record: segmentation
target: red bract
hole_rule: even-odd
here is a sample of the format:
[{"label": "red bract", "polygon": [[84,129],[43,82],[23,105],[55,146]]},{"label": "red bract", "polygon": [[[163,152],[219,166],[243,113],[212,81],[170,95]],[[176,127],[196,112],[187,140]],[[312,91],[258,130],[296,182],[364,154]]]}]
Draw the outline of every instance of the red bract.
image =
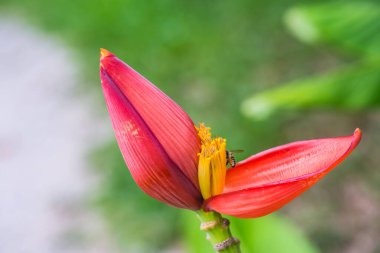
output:
[{"label": "red bract", "polygon": [[175,207],[191,209],[199,209],[202,203],[197,177],[197,156],[200,146],[194,124],[186,113],[179,106],[156,87],[126,64],[121,61],[109,52],[103,49],[101,53],[101,59],[100,74],[104,95],[118,143],[126,163],[134,179],[143,191],[152,197]]},{"label": "red bract", "polygon": [[346,158],[360,142],[361,136],[361,131],[357,128],[352,136],[324,139],[320,139],[296,142],[274,148],[260,153],[251,157],[240,163],[233,169],[227,171],[226,181],[223,193],[208,200],[206,204],[206,208],[230,215],[243,218],[256,217],[262,216],[270,213],[280,208],[295,198],[308,189]]},{"label": "red bract", "polygon": [[173,101],[151,83],[108,51],[101,49],[100,73],[104,95],[120,150],[134,179],[141,189],[149,195],[167,204],[177,207],[195,210],[202,208],[238,217],[258,217],[275,211],[308,189],[347,157],[360,141],[361,132],[357,129],[352,136],[295,142],[259,153],[241,162],[234,168],[226,171],[225,147],[227,142],[221,138],[212,138],[208,128],[202,125],[197,129],[187,114]]}]

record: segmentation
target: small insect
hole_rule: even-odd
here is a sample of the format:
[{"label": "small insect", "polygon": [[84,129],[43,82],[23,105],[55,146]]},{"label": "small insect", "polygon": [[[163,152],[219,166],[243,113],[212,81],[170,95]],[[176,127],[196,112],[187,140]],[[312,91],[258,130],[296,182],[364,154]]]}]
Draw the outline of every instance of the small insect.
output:
[{"label": "small insect", "polygon": [[232,150],[230,151],[226,150],[226,165],[230,164],[230,168],[234,168],[236,165],[236,160],[234,156],[235,153],[240,153],[244,151],[242,150]]}]

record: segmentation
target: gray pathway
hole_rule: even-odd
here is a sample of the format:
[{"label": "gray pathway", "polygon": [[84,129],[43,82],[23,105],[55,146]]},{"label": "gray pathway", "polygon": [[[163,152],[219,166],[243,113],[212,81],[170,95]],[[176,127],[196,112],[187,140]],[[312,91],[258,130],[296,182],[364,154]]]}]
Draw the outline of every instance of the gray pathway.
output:
[{"label": "gray pathway", "polygon": [[85,157],[89,149],[96,144],[93,140],[99,140],[99,136],[111,137],[112,133],[103,134],[98,131],[110,128],[106,121],[97,119],[90,107],[92,103],[90,98],[77,95],[76,89],[79,85],[76,70],[75,57],[64,47],[55,40],[44,35],[13,18],[0,18],[0,25],[0,154],[0,253],[12,253],[91,252],[116,252],[108,246],[114,244],[106,237],[101,219],[90,209],[85,207],[86,200],[96,180],[87,166]]}]

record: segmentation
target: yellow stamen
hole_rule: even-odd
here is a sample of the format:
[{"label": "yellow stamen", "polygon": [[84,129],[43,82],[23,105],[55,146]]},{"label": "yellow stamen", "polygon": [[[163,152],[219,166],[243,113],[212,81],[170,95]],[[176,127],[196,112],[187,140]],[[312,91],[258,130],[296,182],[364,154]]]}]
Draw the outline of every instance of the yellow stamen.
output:
[{"label": "yellow stamen", "polygon": [[223,190],[225,182],[226,170],[226,140],[222,138],[218,138],[212,139],[210,129],[201,123],[197,129],[199,137],[201,141],[201,152],[197,155],[199,155],[198,171],[198,178],[201,191],[203,198],[207,199],[215,195],[220,194]]}]

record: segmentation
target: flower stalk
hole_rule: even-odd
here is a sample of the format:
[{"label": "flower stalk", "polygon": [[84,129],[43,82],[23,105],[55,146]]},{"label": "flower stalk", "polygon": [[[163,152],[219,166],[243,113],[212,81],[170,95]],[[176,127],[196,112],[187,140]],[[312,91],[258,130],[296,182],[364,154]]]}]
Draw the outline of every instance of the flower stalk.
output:
[{"label": "flower stalk", "polygon": [[211,211],[212,212],[207,212],[200,210],[196,212],[199,220],[201,221],[200,229],[206,232],[206,237],[210,242],[213,246],[213,247],[216,252],[227,253],[241,253],[240,246],[240,241],[232,236],[229,226],[230,223],[228,219],[222,217],[219,213]]}]

